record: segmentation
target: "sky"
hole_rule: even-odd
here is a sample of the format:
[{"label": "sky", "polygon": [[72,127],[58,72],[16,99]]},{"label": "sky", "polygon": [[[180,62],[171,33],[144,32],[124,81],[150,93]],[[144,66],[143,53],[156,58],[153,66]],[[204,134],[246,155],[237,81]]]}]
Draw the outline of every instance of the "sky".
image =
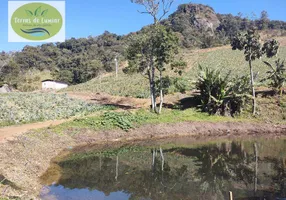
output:
[{"label": "sky", "polygon": [[[122,35],[137,31],[141,29],[144,26],[152,23],[152,18],[145,14],[140,14],[137,10],[143,10],[143,8],[133,3],[129,0],[66,0],[66,39],[73,37],[77,38],[81,37],[96,36],[101,34],[106,30],[110,32]],[[267,10],[270,19],[286,21],[286,15],[285,11],[286,5],[286,0],[192,0],[191,3],[199,3],[208,5],[214,8],[217,13],[226,14],[230,13],[236,16],[239,12],[249,16],[254,12],[259,17],[262,10]],[[29,45],[35,46],[41,43],[8,43],[8,0],[1,0],[0,7],[0,51],[16,51],[21,50],[24,46]],[[191,0],[175,0],[175,2],[170,13],[174,12],[179,5],[185,3],[189,3]]]}]

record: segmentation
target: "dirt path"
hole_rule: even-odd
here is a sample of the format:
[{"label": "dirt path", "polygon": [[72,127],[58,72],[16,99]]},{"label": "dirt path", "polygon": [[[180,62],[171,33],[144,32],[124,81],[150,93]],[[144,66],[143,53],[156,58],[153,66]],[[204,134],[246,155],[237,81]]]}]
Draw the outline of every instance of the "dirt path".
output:
[{"label": "dirt path", "polygon": [[12,126],[8,127],[0,128],[0,144],[5,142],[9,140],[14,140],[12,139],[27,132],[30,130],[37,129],[46,128],[51,126],[55,126],[71,120],[72,119],[64,119],[62,120],[56,120],[43,122],[28,124],[16,126]]}]

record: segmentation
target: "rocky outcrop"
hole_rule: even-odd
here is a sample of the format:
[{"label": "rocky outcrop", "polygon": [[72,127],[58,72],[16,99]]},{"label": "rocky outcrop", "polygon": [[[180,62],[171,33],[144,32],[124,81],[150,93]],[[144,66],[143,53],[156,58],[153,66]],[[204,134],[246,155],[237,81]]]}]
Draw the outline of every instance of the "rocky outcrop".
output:
[{"label": "rocky outcrop", "polygon": [[210,33],[214,34],[214,32],[220,24],[220,22],[214,10],[210,7],[205,5],[199,4],[184,4],[180,6],[177,12],[185,13],[184,14],[185,16],[190,18],[189,19],[190,23],[194,25],[195,27],[204,31],[210,32]]}]

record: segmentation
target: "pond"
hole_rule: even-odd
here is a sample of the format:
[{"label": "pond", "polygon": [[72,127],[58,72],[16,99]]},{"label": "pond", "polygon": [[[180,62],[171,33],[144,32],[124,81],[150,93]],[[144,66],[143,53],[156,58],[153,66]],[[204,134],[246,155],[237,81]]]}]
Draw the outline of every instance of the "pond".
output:
[{"label": "pond", "polygon": [[64,200],[68,199],[99,200],[195,200],[218,200],[229,199],[229,192],[231,191],[235,200],[257,199],[274,200],[286,199],[286,140],[281,139],[273,140],[266,139],[257,141],[221,141],[208,143],[189,141],[185,138],[169,141],[148,142],[128,145],[108,145],[104,147],[90,147],[71,150],[68,155],[55,160],[48,171],[40,178],[44,186],[40,198],[44,200]]}]

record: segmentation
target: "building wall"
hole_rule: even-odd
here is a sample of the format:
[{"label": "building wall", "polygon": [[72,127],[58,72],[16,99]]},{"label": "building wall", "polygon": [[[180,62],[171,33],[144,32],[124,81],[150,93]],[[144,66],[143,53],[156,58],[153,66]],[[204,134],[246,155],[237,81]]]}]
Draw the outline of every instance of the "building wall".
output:
[{"label": "building wall", "polygon": [[42,82],[42,88],[43,90],[50,89],[58,90],[60,89],[67,88],[68,86],[67,84],[55,82],[53,81],[44,81],[46,82]]}]

